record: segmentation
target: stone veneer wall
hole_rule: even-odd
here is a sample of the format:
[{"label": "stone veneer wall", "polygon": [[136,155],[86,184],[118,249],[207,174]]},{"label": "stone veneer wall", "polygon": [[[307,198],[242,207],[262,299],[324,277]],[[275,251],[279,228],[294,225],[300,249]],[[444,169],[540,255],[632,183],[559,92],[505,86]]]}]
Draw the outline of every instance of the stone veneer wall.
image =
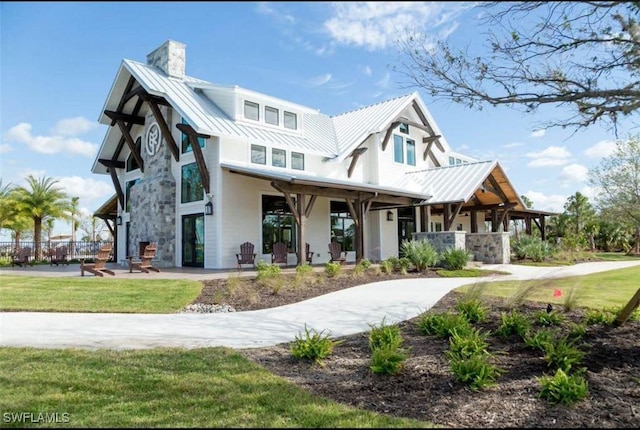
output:
[{"label": "stone veneer wall", "polygon": [[[144,164],[144,172],[140,181],[131,188],[130,195],[131,204],[129,234],[129,251],[131,255],[140,255],[139,242],[157,242],[156,258],[153,263],[159,267],[175,267],[176,239],[176,181],[171,171],[171,161],[172,155],[163,137],[158,150],[153,156],[148,154],[145,148],[147,131],[150,124],[155,123],[155,118],[150,111],[146,116],[144,133],[142,137],[141,154]],[[171,125],[171,111],[166,107],[160,106],[161,111],[167,123]]]},{"label": "stone veneer wall", "polygon": [[466,249],[473,253],[474,261],[480,261],[484,263],[495,264],[510,264],[510,237],[508,232],[491,232],[489,233],[474,233],[466,235]]},{"label": "stone veneer wall", "polygon": [[466,232],[462,231],[442,231],[440,232],[419,232],[413,233],[413,240],[420,241],[427,240],[439,253],[451,248],[458,249],[465,249],[465,236]]}]

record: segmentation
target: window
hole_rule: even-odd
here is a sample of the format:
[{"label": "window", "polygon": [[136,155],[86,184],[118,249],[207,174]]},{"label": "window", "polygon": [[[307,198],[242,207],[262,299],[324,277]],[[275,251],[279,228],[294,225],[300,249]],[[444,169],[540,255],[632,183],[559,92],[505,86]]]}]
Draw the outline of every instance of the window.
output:
[{"label": "window", "polygon": [[285,111],[284,112],[284,127],[287,128],[295,130],[297,129],[297,114]]},{"label": "window", "polygon": [[126,182],[125,199],[125,212],[130,212],[131,208],[130,195],[131,188],[135,185],[140,182],[140,178],[139,178]]},{"label": "window", "polygon": [[262,198],[262,235],[263,239],[262,244],[262,253],[267,254],[271,253],[273,249],[273,244],[277,242],[286,242],[289,252],[294,252],[297,248],[295,231],[296,233],[295,222],[284,197],[263,195]]},{"label": "window", "polygon": [[449,159],[449,165],[455,165],[455,158],[450,156]]},{"label": "window", "polygon": [[277,125],[275,126],[279,125],[279,110],[275,108],[267,106],[265,108],[265,122],[268,124]]},{"label": "window", "polygon": [[244,101],[244,117],[247,119],[256,120],[254,121],[259,121],[259,105],[256,103],[248,101]]},{"label": "window", "polygon": [[410,165],[415,166],[416,164],[415,151],[415,141],[410,139],[407,139],[406,143],[407,155],[407,164]]},{"label": "window", "polygon": [[281,167],[285,168],[286,166],[286,151],[284,150],[272,148],[272,166],[277,167]]},{"label": "window", "polygon": [[293,169],[300,170],[304,170],[304,153],[292,152],[291,155],[291,166]]},{"label": "window", "polygon": [[462,160],[460,159],[456,159],[456,164],[459,165],[457,164],[462,164]]},{"label": "window", "polygon": [[394,161],[400,163],[404,163],[404,141],[402,137],[398,135],[394,135]]},{"label": "window", "polygon": [[204,197],[204,192],[201,177],[196,163],[193,163],[182,166],[181,181],[181,203],[185,203],[202,200]]},{"label": "window", "polygon": [[331,201],[330,205],[331,211],[331,241],[335,241],[341,244],[341,251],[354,251],[355,225],[351,217],[345,202]]},{"label": "window", "polygon": [[266,147],[258,145],[253,145],[252,143],[251,148],[251,162],[257,164],[266,164]]},{"label": "window", "polygon": [[[187,134],[183,133],[182,134],[182,139],[181,137],[182,145],[182,153],[192,152],[193,149]],[[200,147],[203,148],[205,147],[205,139],[201,137],[198,137],[198,142]],[[188,125],[188,122],[183,118],[182,117],[181,123],[187,125]]]},{"label": "window", "polygon": [[[130,154],[127,159],[126,164],[126,172],[129,172],[140,168],[133,154]],[[137,153],[140,154],[141,148],[141,137],[138,137],[135,142],[135,145]]]},{"label": "window", "polygon": [[400,123],[399,128],[400,133],[409,134],[409,125],[405,123]]},{"label": "window", "polygon": [[438,232],[442,231],[442,223],[440,222],[431,222],[431,232]]}]

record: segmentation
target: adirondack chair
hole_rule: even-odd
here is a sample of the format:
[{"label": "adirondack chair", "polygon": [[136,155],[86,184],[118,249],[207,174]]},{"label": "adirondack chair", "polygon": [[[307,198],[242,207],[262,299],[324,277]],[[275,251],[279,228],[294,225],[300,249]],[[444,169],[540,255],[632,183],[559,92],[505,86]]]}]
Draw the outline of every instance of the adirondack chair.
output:
[{"label": "adirondack chair", "polygon": [[280,264],[284,263],[286,268],[288,264],[288,251],[286,243],[281,242],[273,243],[273,250],[271,256],[272,264]]},{"label": "adirondack chair", "polygon": [[160,272],[160,270],[152,265],[152,259],[156,257],[157,244],[151,243],[146,245],[141,256],[139,261],[134,261],[134,257],[130,256],[128,257],[129,263],[129,271],[131,274],[133,270],[139,270],[145,273],[149,273],[151,271]]},{"label": "adirondack chair", "polygon": [[250,264],[255,268],[255,261],[256,255],[254,252],[255,247],[253,243],[245,242],[240,245],[240,253],[236,253],[237,261],[237,269],[240,270],[242,264]]},{"label": "adirondack chair", "polygon": [[313,253],[310,249],[310,244],[308,243],[306,243],[305,253],[306,257],[306,262],[310,265],[312,264],[313,254]]},{"label": "adirondack chair", "polygon": [[104,244],[99,250],[94,263],[86,264],[84,263],[84,259],[81,259],[81,276],[84,276],[85,271],[95,274],[94,275],[102,277],[106,273],[115,276],[115,272],[106,268],[106,263],[110,258],[112,250],[112,244]]},{"label": "adirondack chair", "polygon": [[68,246],[62,246],[50,251],[51,252],[50,257],[50,264],[52,267],[54,263],[57,267],[60,264],[64,264],[69,265],[68,256]]},{"label": "adirondack chair", "polygon": [[33,265],[33,262],[31,261],[32,253],[31,247],[25,246],[18,251],[13,257],[12,262],[12,267],[16,265],[23,267],[28,264]]},{"label": "adirondack chair", "polygon": [[346,261],[347,251],[341,251],[341,246],[339,242],[335,242],[331,241],[328,246],[330,255],[330,262],[338,262],[343,265]]}]

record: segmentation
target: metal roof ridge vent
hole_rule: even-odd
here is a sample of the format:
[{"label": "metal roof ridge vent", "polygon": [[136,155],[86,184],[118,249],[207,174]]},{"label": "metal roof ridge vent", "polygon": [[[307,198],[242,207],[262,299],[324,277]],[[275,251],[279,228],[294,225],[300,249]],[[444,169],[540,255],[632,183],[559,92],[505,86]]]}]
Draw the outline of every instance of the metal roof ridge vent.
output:
[{"label": "metal roof ridge vent", "polygon": [[161,69],[164,73],[170,77],[181,79],[185,79],[185,67],[186,63],[185,44],[178,42],[169,39],[153,51],[147,55],[147,64]]}]

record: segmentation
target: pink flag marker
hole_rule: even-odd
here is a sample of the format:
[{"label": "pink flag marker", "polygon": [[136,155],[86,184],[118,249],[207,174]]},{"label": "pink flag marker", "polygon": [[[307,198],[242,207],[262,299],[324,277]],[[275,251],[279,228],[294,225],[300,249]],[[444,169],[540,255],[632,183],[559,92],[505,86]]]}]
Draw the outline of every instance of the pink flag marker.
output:
[{"label": "pink flag marker", "polygon": [[557,289],[555,289],[554,292],[553,296],[557,298],[562,296],[562,294],[561,290]]}]

